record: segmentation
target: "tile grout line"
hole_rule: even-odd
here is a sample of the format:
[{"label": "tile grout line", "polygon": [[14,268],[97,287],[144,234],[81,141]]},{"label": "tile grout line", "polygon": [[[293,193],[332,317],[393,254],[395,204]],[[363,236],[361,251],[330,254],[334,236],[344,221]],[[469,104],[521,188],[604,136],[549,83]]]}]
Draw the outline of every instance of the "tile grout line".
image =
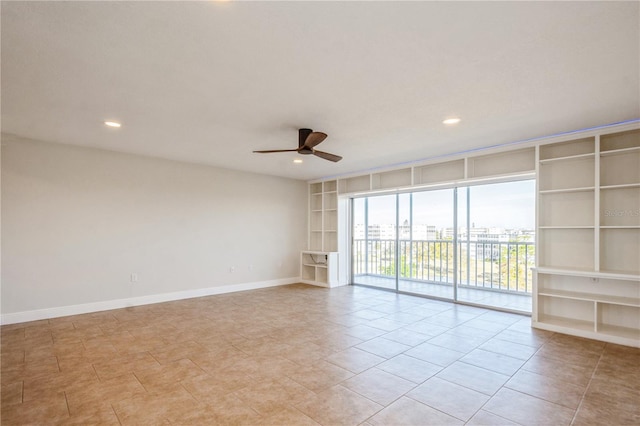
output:
[{"label": "tile grout line", "polygon": [[116,418],[121,426],[122,424],[122,420],[121,422],[120,418],[113,405],[113,403],[110,404],[111,409],[116,417]]},{"label": "tile grout line", "polygon": [[573,425],[575,423],[578,413],[582,406],[587,393],[591,385],[593,378],[594,378],[599,365],[603,357],[604,352],[608,344],[607,342],[603,348],[600,354],[600,356],[594,368],[588,383],[584,391],[577,408],[571,421],[570,425]]},{"label": "tile grout line", "polygon": [[69,415],[70,418],[71,416],[68,400],[67,396],[66,391],[63,391],[63,393],[65,397],[65,401],[67,409],[67,411]]}]

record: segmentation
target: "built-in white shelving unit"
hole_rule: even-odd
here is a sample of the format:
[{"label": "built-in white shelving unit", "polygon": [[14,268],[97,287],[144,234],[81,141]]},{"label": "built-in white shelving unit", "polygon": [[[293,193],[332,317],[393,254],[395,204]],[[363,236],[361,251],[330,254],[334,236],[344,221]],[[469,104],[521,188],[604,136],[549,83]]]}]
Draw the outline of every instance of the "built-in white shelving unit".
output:
[{"label": "built-in white shelving unit", "polygon": [[333,287],[338,285],[338,259],[337,252],[307,251],[301,252],[301,269],[300,273],[302,282],[308,284],[316,285],[326,287]]},{"label": "built-in white shelving unit", "polygon": [[539,146],[538,183],[538,265],[535,276],[533,312],[533,325],[539,328],[622,344],[640,347],[640,130],[635,129],[618,133],[602,134],[576,140]]},{"label": "built-in white shelving unit", "polygon": [[304,283],[328,287],[336,286],[338,282],[338,258],[337,254],[338,244],[338,182],[334,180],[322,182],[317,182],[309,185],[309,224],[308,251],[301,252],[300,271],[301,281]]},{"label": "built-in white shelving unit", "polygon": [[309,187],[309,210],[310,214],[309,221],[309,250],[329,252],[337,251],[337,235],[338,201],[337,180],[313,183]]}]

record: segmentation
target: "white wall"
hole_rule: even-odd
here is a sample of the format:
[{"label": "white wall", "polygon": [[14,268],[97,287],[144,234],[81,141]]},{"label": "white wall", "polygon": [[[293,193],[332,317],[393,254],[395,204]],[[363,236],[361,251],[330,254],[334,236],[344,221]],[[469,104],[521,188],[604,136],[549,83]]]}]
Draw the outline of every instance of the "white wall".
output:
[{"label": "white wall", "polygon": [[[299,275],[299,253],[306,245],[307,187],[305,182],[287,179],[105,151],[29,140],[3,134],[1,178],[2,192],[2,275],[1,304],[3,319],[9,314],[191,290],[277,280],[295,280]],[[138,273],[139,282],[130,283],[131,273]]]}]

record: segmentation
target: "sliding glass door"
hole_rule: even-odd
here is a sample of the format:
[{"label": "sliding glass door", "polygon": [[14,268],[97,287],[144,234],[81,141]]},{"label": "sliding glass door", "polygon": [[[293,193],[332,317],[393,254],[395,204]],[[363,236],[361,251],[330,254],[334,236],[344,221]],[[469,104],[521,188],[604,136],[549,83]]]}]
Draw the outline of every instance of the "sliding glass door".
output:
[{"label": "sliding glass door", "polygon": [[352,259],[353,283],[378,287],[403,292],[519,311],[531,311],[531,269],[535,263],[535,181],[522,181],[443,189],[352,199]]}]

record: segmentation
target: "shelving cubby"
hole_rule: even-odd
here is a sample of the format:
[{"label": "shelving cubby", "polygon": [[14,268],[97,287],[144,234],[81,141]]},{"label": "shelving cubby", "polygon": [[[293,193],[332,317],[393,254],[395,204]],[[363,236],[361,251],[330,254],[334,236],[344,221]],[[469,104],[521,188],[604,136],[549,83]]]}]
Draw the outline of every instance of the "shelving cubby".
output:
[{"label": "shelving cubby", "polygon": [[313,251],[303,251],[301,254],[301,272],[300,270],[301,281],[304,283],[326,287],[332,287],[338,284],[338,275],[337,268],[338,266],[337,253],[333,252]]},{"label": "shelving cubby", "polygon": [[555,192],[541,193],[539,201],[539,220],[541,228],[548,227],[594,227],[594,190],[588,190],[586,191],[562,192]]},{"label": "shelving cubby", "polygon": [[412,168],[405,168],[403,169],[394,170],[372,174],[371,178],[372,184],[372,189],[392,189],[396,188],[407,187],[412,184]]},{"label": "shelving cubby", "polygon": [[535,148],[527,148],[473,157],[468,159],[467,177],[472,178],[502,175],[507,175],[516,173],[533,172],[535,169]]},{"label": "shelving cubby", "polygon": [[427,184],[451,181],[460,180],[464,178],[465,172],[465,162],[463,158],[459,160],[457,160],[416,167],[414,169],[414,184]]},{"label": "shelving cubby", "polygon": [[345,194],[369,191],[371,188],[371,179],[370,175],[366,174],[366,175],[357,176],[349,178],[339,179],[339,194]]}]

